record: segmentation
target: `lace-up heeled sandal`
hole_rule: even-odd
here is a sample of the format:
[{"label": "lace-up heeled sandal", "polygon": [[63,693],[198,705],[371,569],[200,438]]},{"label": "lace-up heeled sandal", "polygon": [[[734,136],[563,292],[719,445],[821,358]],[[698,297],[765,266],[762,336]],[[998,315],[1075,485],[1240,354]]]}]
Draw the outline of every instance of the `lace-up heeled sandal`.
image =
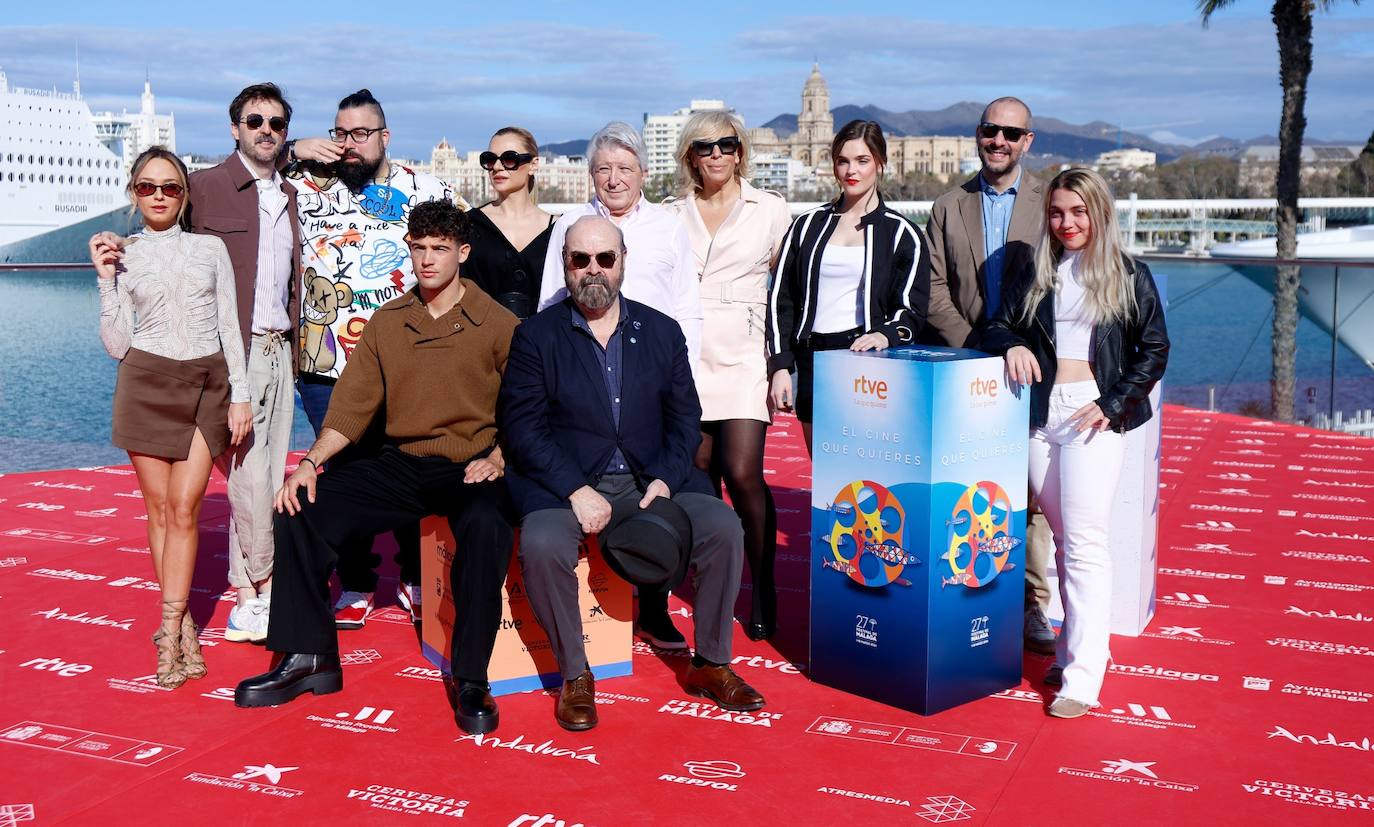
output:
[{"label": "lace-up heeled sandal", "polygon": [[188,611],[183,614],[180,629],[181,671],[188,679],[197,679],[204,678],[208,672],[198,639],[199,630]]},{"label": "lace-up heeled sandal", "polygon": [[156,678],[158,685],[167,688],[177,688],[185,682],[186,676],[182,669],[182,660],[180,640],[180,631],[181,619],[186,610],[186,601],[162,601],[162,623],[153,637],[158,655]]}]

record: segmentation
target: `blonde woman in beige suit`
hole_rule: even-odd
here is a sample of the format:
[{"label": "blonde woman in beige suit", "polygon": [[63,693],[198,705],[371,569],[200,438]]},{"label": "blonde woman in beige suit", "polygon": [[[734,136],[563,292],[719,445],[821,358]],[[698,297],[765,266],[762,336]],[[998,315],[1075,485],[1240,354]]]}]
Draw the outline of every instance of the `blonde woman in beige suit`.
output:
[{"label": "blonde woman in beige suit", "polygon": [[695,114],[684,125],[676,152],[681,198],[672,203],[687,228],[700,285],[704,319],[700,360],[695,377],[702,408],[702,442],[696,458],[697,466],[711,474],[719,492],[722,481],[743,524],[752,585],[752,605],[745,633],[754,641],[770,637],[776,629],[776,593],[773,574],[776,545],[776,514],[773,500],[763,475],[763,448],[770,421],[765,329],[768,277],[791,220],[786,202],[779,194],[754,187],[748,180],[748,144],[742,121],[733,113],[714,111]]}]

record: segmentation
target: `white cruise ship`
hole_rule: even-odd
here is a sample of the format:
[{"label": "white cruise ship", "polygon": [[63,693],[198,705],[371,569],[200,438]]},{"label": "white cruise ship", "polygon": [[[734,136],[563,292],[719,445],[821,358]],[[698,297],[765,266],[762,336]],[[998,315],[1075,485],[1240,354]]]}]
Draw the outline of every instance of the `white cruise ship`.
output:
[{"label": "white cruise ship", "polygon": [[71,93],[10,87],[4,72],[0,71],[0,176],[0,263],[21,262],[63,263],[84,261],[88,259],[87,240],[92,233],[108,229],[123,233],[130,229],[129,203],[124,192],[125,178],[124,161],[99,136],[90,108],[80,95],[78,84]]}]

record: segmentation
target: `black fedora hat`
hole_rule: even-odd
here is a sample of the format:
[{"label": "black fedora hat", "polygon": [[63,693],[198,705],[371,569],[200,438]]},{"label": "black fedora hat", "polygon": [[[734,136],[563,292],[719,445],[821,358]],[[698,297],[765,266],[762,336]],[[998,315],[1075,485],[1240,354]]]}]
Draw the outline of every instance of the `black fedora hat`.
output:
[{"label": "black fedora hat", "polygon": [[614,506],[609,528],[600,534],[600,545],[604,559],[615,573],[634,585],[655,587],[678,584],[685,572],[692,543],[692,527],[689,517],[680,505],[665,497],[656,497],[647,508],[639,509],[637,499],[623,498]]}]

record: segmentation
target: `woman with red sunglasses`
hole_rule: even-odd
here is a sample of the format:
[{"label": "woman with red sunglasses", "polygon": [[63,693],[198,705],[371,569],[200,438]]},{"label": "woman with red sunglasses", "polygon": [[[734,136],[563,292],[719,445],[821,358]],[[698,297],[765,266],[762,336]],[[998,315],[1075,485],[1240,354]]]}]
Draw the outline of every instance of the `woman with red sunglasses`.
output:
[{"label": "woman with red sunglasses", "polygon": [[479,155],[479,163],[486,170],[494,199],[470,212],[470,255],[462,266],[462,273],[520,319],[530,317],[537,306],[546,255],[555,216],[539,208],[535,200],[535,177],[540,162],[537,144],[532,134],[524,128],[509,126],[497,131],[491,138],[488,149]]},{"label": "woman with red sunglasses", "polygon": [[162,598],[161,623],[153,638],[158,654],[156,681],[169,689],[207,673],[196,626],[187,611],[198,543],[199,512],[214,460],[230,446],[239,444],[253,428],[244,352],[237,316],[234,277],[227,249],[218,237],[188,233],[183,226],[187,202],[187,170],[175,153],[153,146],[136,158],[127,190],[145,228],[126,242],[123,251],[101,234],[91,238],[89,248],[98,277],[101,308],[100,331],[107,352],[120,361],[113,403],[112,442],[129,452],[147,510],[149,547]]}]

